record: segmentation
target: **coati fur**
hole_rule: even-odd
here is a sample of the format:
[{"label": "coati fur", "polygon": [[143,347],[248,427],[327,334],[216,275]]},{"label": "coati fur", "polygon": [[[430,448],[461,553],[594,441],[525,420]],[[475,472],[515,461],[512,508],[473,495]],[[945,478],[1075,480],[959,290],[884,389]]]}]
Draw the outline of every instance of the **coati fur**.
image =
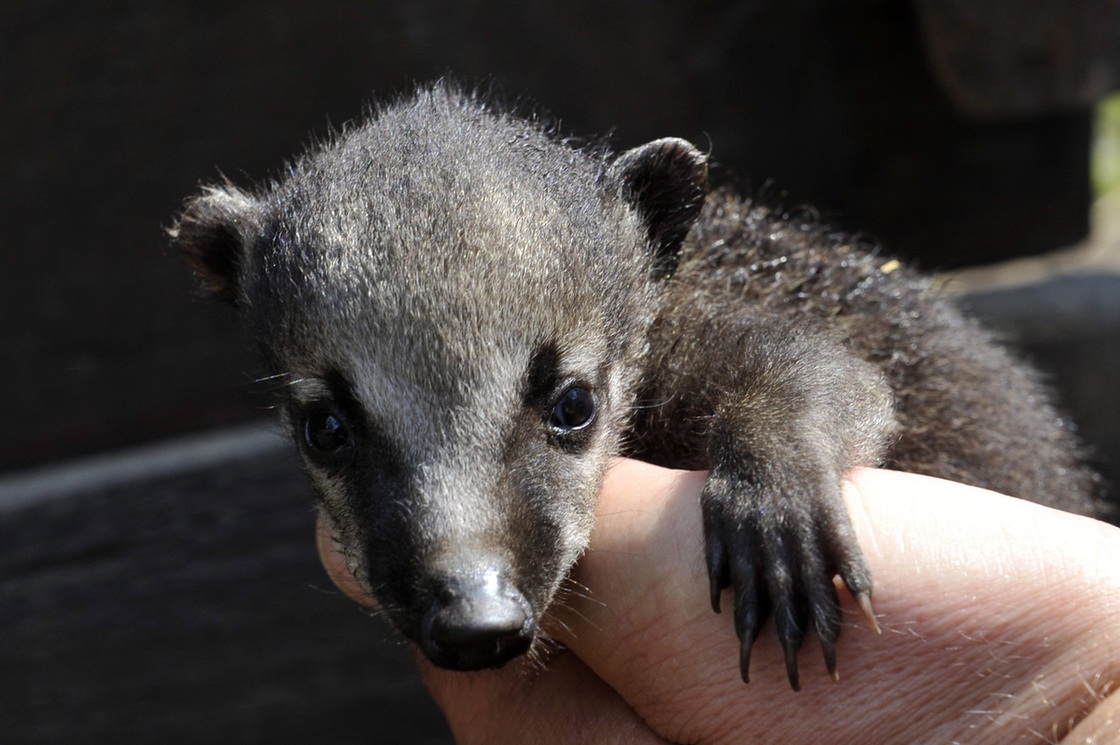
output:
[{"label": "coati fur", "polygon": [[841,478],[853,466],[881,466],[962,481],[1078,513],[1095,513],[1095,476],[1079,463],[1076,442],[1031,370],[1016,362],[917,273],[843,234],[721,189],[709,194],[706,156],[686,141],[667,137],[612,157],[604,148],[575,148],[549,131],[442,83],[385,107],[294,160],[281,178],[251,191],[220,182],[190,200],[171,233],[206,289],[236,306],[261,349],[268,374],[281,382],[278,408],[299,449],[332,534],[355,577],[394,625],[436,664],[457,670],[497,667],[531,648],[540,619],[587,543],[604,468],[617,453],[676,468],[709,469],[701,500],[712,606],[719,611],[721,591],[732,585],[742,678],[747,679],[750,648],[766,618],[774,618],[792,686],[798,687],[797,653],[808,630],[815,631],[832,674],[840,619],[833,577],[838,574],[867,613],[872,584],[841,499]]}]

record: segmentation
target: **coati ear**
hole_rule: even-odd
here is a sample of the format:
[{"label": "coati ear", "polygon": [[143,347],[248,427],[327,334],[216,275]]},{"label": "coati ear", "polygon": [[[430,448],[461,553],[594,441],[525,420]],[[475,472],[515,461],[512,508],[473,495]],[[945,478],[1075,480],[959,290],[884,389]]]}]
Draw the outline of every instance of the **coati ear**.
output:
[{"label": "coati ear", "polygon": [[168,231],[173,241],[182,251],[193,272],[201,281],[205,289],[219,299],[236,304],[238,293],[238,274],[245,250],[246,243],[257,229],[259,218],[258,204],[250,195],[229,184],[206,187],[202,194],[190,200],[176,224]]},{"label": "coati ear", "polygon": [[696,220],[708,192],[706,156],[690,143],[680,138],[663,138],[625,152],[611,165],[610,174],[623,189],[623,195],[639,212],[646,226],[650,242],[656,254],[655,265],[658,274],[670,274],[676,267],[681,243]]}]

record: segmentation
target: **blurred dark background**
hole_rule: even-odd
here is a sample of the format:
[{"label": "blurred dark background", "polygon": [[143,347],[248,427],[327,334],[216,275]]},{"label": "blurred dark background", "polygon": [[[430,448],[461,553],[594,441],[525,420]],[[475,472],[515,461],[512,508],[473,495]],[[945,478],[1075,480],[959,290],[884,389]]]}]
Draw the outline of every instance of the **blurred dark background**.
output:
[{"label": "blurred dark background", "polygon": [[[372,99],[406,92],[417,82],[449,75],[557,117],[564,132],[609,139],[620,150],[665,135],[683,136],[712,151],[719,175],[793,205],[814,204],[829,221],[863,232],[929,269],[948,269],[1050,251],[1086,238],[1092,197],[1088,172],[1094,106],[1117,81],[1120,16],[1115,0],[992,0],[710,0],[698,2],[306,2],[85,3],[15,0],[0,5],[0,335],[7,387],[0,441],[0,550],[0,742],[283,742],[331,737],[336,742],[444,742],[447,734],[390,634],[326,589],[311,547],[311,499],[287,450],[257,425],[117,457],[108,452],[267,417],[251,394],[256,363],[230,312],[198,299],[182,262],[167,249],[163,230],[200,183],[225,175],[244,186],[265,178],[313,137],[358,116]],[[1022,341],[1026,352],[1048,368],[1110,476],[1117,442],[1118,294],[1114,276],[977,295],[972,305]]]}]

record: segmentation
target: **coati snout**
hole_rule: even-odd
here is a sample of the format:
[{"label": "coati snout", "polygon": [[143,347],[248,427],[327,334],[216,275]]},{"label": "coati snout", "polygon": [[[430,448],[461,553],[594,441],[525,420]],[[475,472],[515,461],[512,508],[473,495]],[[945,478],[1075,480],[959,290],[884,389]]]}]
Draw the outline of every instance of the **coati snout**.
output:
[{"label": "coati snout", "polygon": [[490,569],[482,572],[444,578],[439,581],[434,601],[422,618],[418,638],[420,646],[426,656],[436,664],[450,669],[469,670],[498,667],[528,650],[537,630],[535,615],[525,597],[508,581],[508,570]]},{"label": "coati snout", "polygon": [[325,520],[352,573],[393,623],[437,664],[458,670],[498,666],[531,648],[542,616],[587,544],[597,491],[609,459],[619,453],[663,465],[710,471],[702,497],[710,603],[719,611],[724,588],[732,587],[742,677],[748,679],[751,645],[769,617],[775,624],[792,686],[798,687],[797,654],[806,633],[816,633],[832,674],[841,620],[836,574],[869,616],[871,583],[839,494],[843,473],[855,466],[884,466],[960,480],[1079,512],[1095,511],[1095,477],[1078,462],[1076,441],[1048,404],[1033,372],[1015,362],[919,275],[841,233],[721,190],[709,194],[706,157],[689,143],[668,137],[614,156],[601,146],[579,150],[546,130],[442,84],[380,109],[297,159],[280,179],[250,191],[220,183],[190,201],[172,233],[205,288],[236,306],[259,345],[270,377],[281,381],[278,404],[315,487]]}]

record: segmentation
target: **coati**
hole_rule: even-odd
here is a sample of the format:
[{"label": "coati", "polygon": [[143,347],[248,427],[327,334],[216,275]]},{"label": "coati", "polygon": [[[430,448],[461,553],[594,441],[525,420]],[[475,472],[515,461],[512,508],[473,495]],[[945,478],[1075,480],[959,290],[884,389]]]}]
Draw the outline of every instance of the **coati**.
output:
[{"label": "coati", "polygon": [[812,628],[833,676],[840,623],[835,574],[870,616],[871,581],[841,500],[841,477],[853,466],[880,466],[959,480],[1079,513],[1095,512],[1095,477],[1078,462],[1076,443],[1035,378],[912,270],[814,222],[708,186],[707,157],[683,139],[663,138],[612,157],[603,147],[579,147],[450,85],[436,84],[381,109],[296,159],[280,179],[251,191],[220,182],[190,200],[171,232],[205,289],[236,307],[259,344],[269,376],[281,381],[278,408],[302,455],[328,525],[353,574],[393,624],[438,666],[466,670],[500,666],[531,648],[543,613],[587,544],[596,496],[608,460],[619,453],[670,467],[710,470],[701,500],[712,606],[719,611],[722,590],[732,585],[742,678],[747,681],[750,648],[766,618],[774,621],[792,687],[798,688],[797,651]]}]

